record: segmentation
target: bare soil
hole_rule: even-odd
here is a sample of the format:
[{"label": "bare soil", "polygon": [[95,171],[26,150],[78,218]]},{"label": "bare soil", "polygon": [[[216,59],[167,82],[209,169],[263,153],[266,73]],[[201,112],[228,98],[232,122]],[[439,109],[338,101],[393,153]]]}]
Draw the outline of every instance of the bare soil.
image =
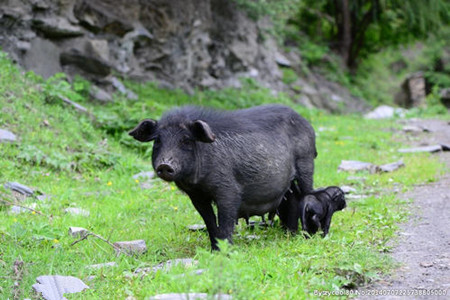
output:
[{"label": "bare soil", "polygon": [[[360,290],[366,292],[394,291],[403,295],[369,296],[361,297],[358,299],[450,299],[450,156],[450,152],[440,152],[435,154],[444,165],[445,173],[437,182],[417,186],[400,197],[404,199],[412,199],[410,220],[400,226],[399,238],[393,243],[394,247],[391,254],[395,261],[399,262],[400,267],[388,278],[373,284]],[[419,146],[439,144],[450,144],[450,122],[439,120],[407,120],[404,125],[417,125],[427,128],[431,132],[416,134],[404,134],[409,146]],[[441,290],[446,291],[446,295],[431,295],[432,291]],[[431,294],[421,296],[423,292]]]}]

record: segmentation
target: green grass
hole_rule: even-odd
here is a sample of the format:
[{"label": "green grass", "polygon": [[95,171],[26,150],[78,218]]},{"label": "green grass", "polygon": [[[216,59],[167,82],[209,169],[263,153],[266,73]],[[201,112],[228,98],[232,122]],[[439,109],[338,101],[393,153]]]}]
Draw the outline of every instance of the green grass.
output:
[{"label": "green grass", "polygon": [[[69,299],[123,299],[130,295],[140,299],[160,293],[183,292],[230,293],[237,299],[287,299],[314,298],[314,290],[339,290],[345,286],[354,287],[374,279],[391,270],[393,264],[385,253],[389,248],[387,243],[393,236],[398,224],[408,213],[407,205],[387,190],[398,184],[406,191],[412,184],[434,181],[439,172],[439,163],[430,155],[399,154],[395,150],[401,147],[392,129],[399,126],[393,121],[365,120],[357,116],[333,116],[291,104],[283,94],[276,97],[247,80],[245,89],[214,92],[196,92],[194,96],[188,96],[179,91],[160,90],[151,85],[128,84],[139,96],[139,101],[126,101],[117,96],[114,103],[103,105],[91,103],[81,97],[83,88],[74,91],[58,78],[46,81],[32,74],[19,71],[2,53],[0,60],[0,127],[15,132],[21,141],[13,144],[0,144],[0,192],[12,196],[2,185],[8,181],[17,181],[52,196],[49,200],[37,202],[37,208],[43,215],[28,213],[10,214],[7,205],[0,206],[0,298],[13,298],[15,276],[12,268],[16,260],[24,260],[24,269],[19,288],[20,298],[33,297],[31,287],[37,276],[48,274],[72,275],[83,279],[91,288],[82,293],[67,295]],[[157,117],[171,106],[190,103],[227,109],[241,108],[271,102],[289,104],[308,119],[316,129],[319,156],[316,160],[315,186],[353,184],[359,193],[369,193],[369,198],[348,201],[348,208],[334,215],[329,235],[324,239],[317,236],[309,240],[285,234],[279,227],[249,230],[242,223],[236,228],[233,245],[222,244],[221,253],[210,253],[209,237],[203,232],[190,232],[185,226],[203,222],[187,197],[170,184],[155,179],[152,189],[143,189],[131,176],[141,171],[151,170],[149,144],[138,144],[124,133],[146,117]],[[71,246],[74,239],[67,234],[69,226],[84,227],[112,241],[144,239],[148,247],[147,253],[138,257],[118,256],[105,242],[92,238]],[[407,167],[390,174],[363,174],[365,181],[348,180],[350,174],[336,172],[341,159],[361,160],[381,164],[403,159]],[[137,267],[151,266],[168,259],[193,257],[200,262],[195,268],[176,267],[168,272],[159,272],[142,278],[129,276]],[[58,93],[83,103],[96,117],[95,121],[58,102]],[[73,216],[63,213],[66,207],[79,207],[90,211],[90,217]],[[91,270],[86,265],[116,261],[119,267]],[[197,269],[207,269],[202,275],[190,274]],[[26,199],[23,205],[30,205],[36,199]],[[255,234],[259,239],[247,240],[249,234]],[[86,281],[89,275],[97,276],[91,281]]]}]

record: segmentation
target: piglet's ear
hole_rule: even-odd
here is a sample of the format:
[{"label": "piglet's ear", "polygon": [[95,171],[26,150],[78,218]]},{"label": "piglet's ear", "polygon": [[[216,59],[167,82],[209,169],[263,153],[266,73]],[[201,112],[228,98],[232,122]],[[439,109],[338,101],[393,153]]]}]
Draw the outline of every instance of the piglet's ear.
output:
[{"label": "piglet's ear", "polygon": [[205,122],[201,120],[197,120],[192,123],[191,123],[189,127],[195,139],[202,142],[206,143],[210,143],[214,142],[215,138],[215,134],[212,131],[209,125]]},{"label": "piglet's ear", "polygon": [[133,130],[129,131],[129,135],[130,135],[135,139],[141,142],[147,142],[151,141],[156,138],[155,137],[155,133],[157,128],[157,121],[150,119],[145,119],[134,128]]}]

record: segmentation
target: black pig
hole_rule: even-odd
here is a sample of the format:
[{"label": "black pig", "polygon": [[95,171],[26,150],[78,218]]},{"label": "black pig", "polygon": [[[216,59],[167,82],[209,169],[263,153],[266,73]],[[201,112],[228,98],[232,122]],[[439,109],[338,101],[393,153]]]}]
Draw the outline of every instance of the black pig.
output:
[{"label": "black pig", "polygon": [[302,229],[310,235],[314,234],[318,231],[319,227],[323,230],[323,238],[328,234],[332,216],[335,212],[343,209],[346,207],[346,203],[344,193],[339,187],[333,186],[328,187],[316,190],[303,197],[299,204],[300,217],[302,225]]},{"label": "black pig", "polygon": [[[169,111],[158,121],[148,119],[143,121],[128,134],[142,142],[154,141],[152,159],[153,166],[158,176],[167,181],[174,181],[179,188],[188,194],[194,206],[204,220],[210,237],[212,249],[218,249],[216,239],[231,239],[235,223],[238,218],[264,214],[275,211],[295,178],[303,195],[313,190],[314,159],[317,154],[315,146],[315,133],[310,124],[302,117],[290,108],[280,105],[267,105],[247,109],[232,111],[219,111],[188,106]],[[289,211],[282,217],[288,229],[295,232],[298,228],[298,215],[293,211]],[[217,205],[218,223],[213,210],[212,203]],[[290,200],[298,202],[297,198]]]}]

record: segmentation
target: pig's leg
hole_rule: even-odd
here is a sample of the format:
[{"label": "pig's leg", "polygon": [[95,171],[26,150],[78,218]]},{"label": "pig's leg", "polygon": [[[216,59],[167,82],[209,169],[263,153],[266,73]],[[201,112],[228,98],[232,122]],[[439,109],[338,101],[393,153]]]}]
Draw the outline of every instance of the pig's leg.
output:
[{"label": "pig's leg", "polygon": [[330,226],[333,213],[333,212],[330,207],[329,210],[327,214],[324,218],[321,223],[321,225],[323,232],[323,237],[324,237],[328,234]]},{"label": "pig's leg", "polygon": [[240,205],[241,200],[237,192],[227,190],[225,193],[217,193],[216,200],[217,207],[218,211],[218,232],[217,239],[227,239],[232,244],[232,236],[234,229],[235,223]]},{"label": "pig's leg", "polygon": [[298,159],[296,162],[296,175],[301,195],[305,195],[310,193],[313,189],[313,184],[314,164],[314,160],[312,159]]},{"label": "pig's leg", "polygon": [[212,250],[220,250],[217,246],[217,240],[216,240],[218,232],[216,217],[212,206],[210,201],[203,199],[199,197],[191,196],[191,200],[194,206],[199,213],[203,219],[207,228],[211,243]]}]

